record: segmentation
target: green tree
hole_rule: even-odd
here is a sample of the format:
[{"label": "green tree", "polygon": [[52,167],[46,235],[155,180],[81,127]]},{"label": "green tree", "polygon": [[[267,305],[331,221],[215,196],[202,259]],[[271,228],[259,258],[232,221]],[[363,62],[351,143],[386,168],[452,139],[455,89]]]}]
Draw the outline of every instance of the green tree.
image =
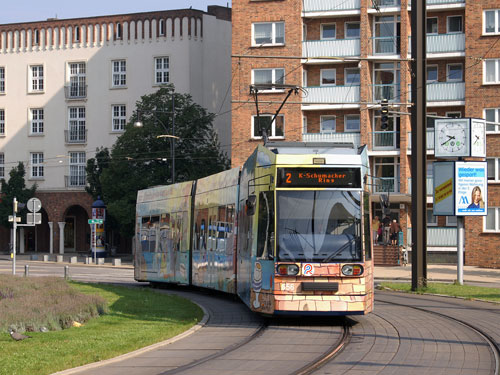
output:
[{"label": "green tree", "polygon": [[8,216],[13,214],[13,199],[15,196],[18,202],[26,203],[31,198],[33,198],[37,187],[35,183],[31,188],[26,188],[25,181],[25,168],[23,163],[19,162],[18,166],[10,170],[8,183],[5,179],[1,179],[1,194],[2,196],[0,204],[0,224],[5,227],[10,227],[13,225],[8,222]]},{"label": "green tree", "polygon": [[[218,139],[212,124],[214,116],[193,101],[190,95],[175,93],[173,86],[169,85],[152,94],[143,96],[136,104],[136,108],[124,132],[117,140],[112,149],[109,162],[100,172],[98,179],[102,188],[102,197],[106,204],[109,215],[115,220],[122,235],[130,238],[134,233],[135,210],[137,191],[153,186],[172,183],[172,162],[171,153],[172,142],[175,142],[175,182],[187,181],[203,177],[229,168],[228,158],[220,149]],[[143,127],[133,127],[138,118],[138,111]],[[94,166],[94,171],[99,163],[89,159],[87,166]],[[178,139],[158,137],[162,135],[175,135]],[[172,96],[174,100],[174,112],[172,117]],[[175,120],[175,131],[172,127],[173,116]],[[95,186],[93,192],[99,190]]]},{"label": "green tree", "polygon": [[94,200],[97,200],[99,196],[103,197],[102,186],[100,181],[100,177],[104,169],[108,168],[111,158],[110,154],[109,149],[104,147],[96,148],[96,154],[95,158],[89,159],[87,163],[86,170],[87,182],[86,191],[92,196]]}]

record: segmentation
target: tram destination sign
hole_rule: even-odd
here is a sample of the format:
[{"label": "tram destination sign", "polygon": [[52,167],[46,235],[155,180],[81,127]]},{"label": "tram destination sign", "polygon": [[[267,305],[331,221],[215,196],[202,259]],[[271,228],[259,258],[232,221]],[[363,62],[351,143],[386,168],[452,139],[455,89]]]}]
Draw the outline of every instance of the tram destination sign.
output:
[{"label": "tram destination sign", "polygon": [[361,169],[356,167],[330,168],[317,168],[279,168],[278,171],[277,187],[291,187],[295,188],[302,187],[346,188],[361,188]]}]

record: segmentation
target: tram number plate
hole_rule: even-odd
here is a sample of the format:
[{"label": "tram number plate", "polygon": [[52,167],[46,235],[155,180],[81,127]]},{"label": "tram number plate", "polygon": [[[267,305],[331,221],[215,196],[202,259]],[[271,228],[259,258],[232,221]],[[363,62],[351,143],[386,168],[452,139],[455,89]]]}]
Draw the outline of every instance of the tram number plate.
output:
[{"label": "tram number plate", "polygon": [[281,283],[281,291],[292,292],[296,291],[295,290],[295,284],[291,283]]}]

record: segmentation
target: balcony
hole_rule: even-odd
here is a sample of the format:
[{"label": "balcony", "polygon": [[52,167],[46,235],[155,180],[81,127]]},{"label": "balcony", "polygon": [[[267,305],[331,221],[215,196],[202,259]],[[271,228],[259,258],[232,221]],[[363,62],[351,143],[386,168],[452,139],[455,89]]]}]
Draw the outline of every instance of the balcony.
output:
[{"label": "balcony", "polygon": [[66,175],[65,178],[65,186],[66,188],[79,187],[85,187],[86,185],[86,175]]},{"label": "balcony", "polygon": [[375,84],[371,85],[373,89],[373,101],[379,102],[383,99],[387,99],[390,101],[400,101],[400,84]]},{"label": "balcony", "polygon": [[372,141],[372,150],[396,150],[400,148],[400,143],[399,132],[395,131],[376,131],[370,133]]},{"label": "balcony", "polygon": [[[426,6],[428,10],[443,9],[449,10],[451,9],[460,8],[464,8],[465,6],[465,0],[427,0],[426,2]],[[411,5],[411,1],[408,1],[408,7],[412,6]]]},{"label": "balcony", "polygon": [[[434,190],[433,183],[433,177],[426,177],[426,195],[429,196],[433,196],[433,188]],[[408,178],[408,194],[411,194],[412,189],[411,188],[412,178]]]},{"label": "balcony", "polygon": [[[465,82],[441,82],[435,81],[433,82],[428,82],[426,86],[426,92],[427,102],[465,102]],[[409,85],[408,92],[408,100],[411,101],[411,85]],[[457,103],[454,105],[465,105],[463,104]]]},{"label": "balcony", "polygon": [[372,179],[372,193],[386,193],[388,192],[393,193],[398,193],[400,190],[400,183],[399,178],[395,177],[377,177]]},{"label": "balcony", "polygon": [[303,49],[309,58],[317,58],[340,57],[360,56],[360,39],[337,39],[335,40],[314,40],[302,42]]},{"label": "balcony", "polygon": [[[427,227],[427,247],[457,247],[457,227]],[[408,228],[407,235],[407,245],[411,248],[412,239],[411,232],[412,234],[411,228]]]},{"label": "balcony", "polygon": [[310,87],[306,87],[307,96],[303,98],[302,102],[306,104],[359,104],[360,98],[360,85],[356,86],[332,86]]},{"label": "balcony", "polygon": [[[465,54],[465,33],[458,33],[456,34],[449,34],[427,35],[426,40],[426,50],[427,54],[448,54],[452,53],[459,54]],[[408,54],[411,54],[411,36],[409,36],[408,47]]]},{"label": "balcony", "polygon": [[[434,151],[434,144],[435,134],[434,129],[428,129],[426,132],[426,150],[430,151],[430,150]],[[411,132],[408,132],[408,140],[407,138],[408,144],[408,150],[411,150]]]},{"label": "balcony", "polygon": [[87,141],[87,129],[82,127],[78,128],[73,128],[69,130],[64,130],[66,144],[85,144]]},{"label": "balcony", "polygon": [[325,142],[348,143],[353,143],[356,148],[359,147],[361,143],[360,138],[360,133],[303,133],[302,136],[302,142]]},{"label": "balcony", "polygon": [[85,99],[87,96],[87,85],[83,84],[69,84],[71,85],[66,85],[64,86],[66,99]]},{"label": "balcony", "polygon": [[305,16],[310,16],[306,13],[312,13],[317,12],[321,13],[324,17],[330,13],[340,13],[342,14],[351,13],[356,10],[359,15],[360,9],[360,0],[303,0],[303,12]]},{"label": "balcony", "polygon": [[372,8],[381,7],[390,7],[399,6],[401,5],[401,1],[399,0],[374,0],[370,3],[372,3]]}]

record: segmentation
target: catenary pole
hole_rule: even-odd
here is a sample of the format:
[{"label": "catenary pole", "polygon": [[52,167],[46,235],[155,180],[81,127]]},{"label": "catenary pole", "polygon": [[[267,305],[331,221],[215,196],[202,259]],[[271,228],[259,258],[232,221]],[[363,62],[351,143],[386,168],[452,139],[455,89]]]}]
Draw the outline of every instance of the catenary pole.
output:
[{"label": "catenary pole", "polygon": [[426,0],[420,0],[411,2],[411,31],[412,35],[411,42],[412,55],[411,72],[411,97],[413,103],[411,113],[411,141],[412,153],[411,157],[412,193],[412,291],[426,286],[427,276],[426,245],[427,247],[426,200]]}]

